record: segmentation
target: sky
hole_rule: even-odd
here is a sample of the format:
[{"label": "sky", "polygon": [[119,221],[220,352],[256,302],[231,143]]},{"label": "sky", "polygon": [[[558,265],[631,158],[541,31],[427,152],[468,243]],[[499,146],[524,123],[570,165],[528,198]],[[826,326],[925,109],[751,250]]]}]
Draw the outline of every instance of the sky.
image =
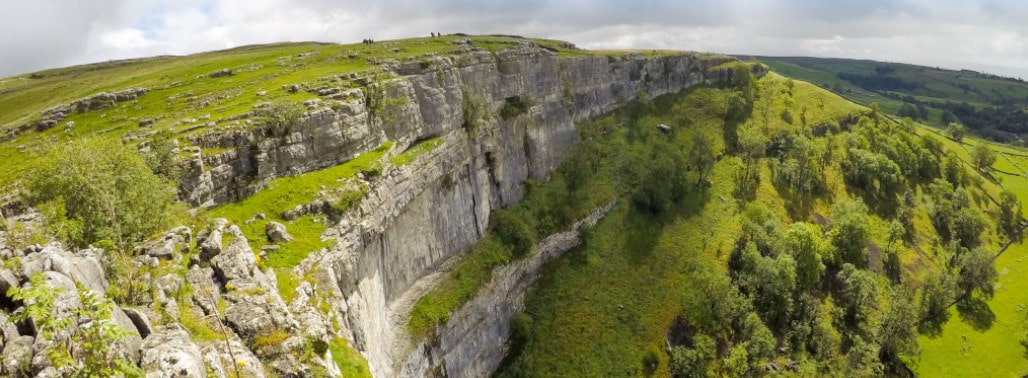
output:
[{"label": "sky", "polygon": [[0,0],[0,77],[77,64],[159,55],[181,55],[251,44],[288,41],[357,42],[365,38],[384,40],[427,35],[431,33],[509,34],[565,40],[589,49],[669,49],[753,55],[840,57],[908,63],[956,69],[965,68],[1013,77],[1028,78],[1028,21],[1028,2],[988,0],[908,0],[894,1],[872,0],[528,0],[506,1],[474,0],[102,0]]}]

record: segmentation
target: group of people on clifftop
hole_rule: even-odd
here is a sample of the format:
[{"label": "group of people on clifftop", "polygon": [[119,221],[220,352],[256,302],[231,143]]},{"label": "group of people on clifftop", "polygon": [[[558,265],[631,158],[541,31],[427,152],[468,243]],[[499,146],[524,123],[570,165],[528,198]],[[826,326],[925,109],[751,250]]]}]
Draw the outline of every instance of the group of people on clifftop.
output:
[{"label": "group of people on clifftop", "polygon": [[[374,44],[376,40],[367,38],[362,40],[362,43],[367,45]],[[432,38],[441,37],[443,36],[443,34],[438,32],[432,32],[430,33]]]}]

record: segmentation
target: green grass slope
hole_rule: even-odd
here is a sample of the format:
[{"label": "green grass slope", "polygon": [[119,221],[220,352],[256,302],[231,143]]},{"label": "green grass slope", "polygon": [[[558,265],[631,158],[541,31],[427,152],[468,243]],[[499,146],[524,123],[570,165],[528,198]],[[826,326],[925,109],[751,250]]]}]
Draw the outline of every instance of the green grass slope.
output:
[{"label": "green grass slope", "polygon": [[[988,260],[1007,239],[997,230],[999,207],[992,201],[1004,188],[972,170],[967,149],[920,126],[898,124],[813,85],[771,74],[755,82],[753,103],[741,114],[713,109],[732,109],[733,97],[746,92],[731,88],[700,88],[628,107],[625,111],[579,127],[584,141],[568,160],[584,153],[597,163],[593,170],[611,177],[589,185],[611,188],[623,198],[613,213],[584,234],[584,243],[550,265],[526,301],[526,311],[515,318],[511,352],[498,376],[621,376],[766,375],[775,371],[798,376],[851,376],[904,374],[911,367],[918,375],[1015,374],[1024,366],[1021,325],[1024,315],[1016,280],[1022,249],[1018,244],[998,259],[1000,280],[990,301],[985,289],[971,288],[971,310],[948,309],[948,323],[932,312],[930,276],[967,277],[973,255]],[[954,335],[967,334],[965,317],[1003,315],[972,340],[995,361],[993,370],[945,370]],[[664,143],[674,143],[687,157],[674,170],[685,172],[687,185],[670,189],[664,208],[645,187],[653,183],[635,170],[644,165],[661,173],[660,185],[672,186],[677,175],[659,169]],[[975,231],[951,237],[939,230],[961,230],[965,221],[943,224],[948,198],[955,199]],[[948,288],[936,296],[948,304],[959,298],[964,289]],[[718,158],[707,169],[694,152],[707,148]],[[866,239],[849,239],[848,222],[858,222]],[[796,244],[806,227],[817,231],[811,244]],[[857,172],[880,170],[885,174],[866,183]],[[673,126],[672,136],[652,132],[659,122]],[[912,163],[904,148],[921,151],[921,163]],[[805,259],[803,245],[815,245],[814,260]],[[878,154],[877,163],[867,163],[863,148]],[[918,333],[924,324],[936,325],[931,335]],[[797,278],[813,270],[815,280]],[[825,271],[803,268],[821,264]]]},{"label": "green grass slope", "polygon": [[[833,91],[864,105],[878,103],[883,111],[890,114],[911,116],[927,124],[944,127],[951,121],[966,123],[992,139],[1010,141],[1014,139],[1009,133],[1023,134],[1023,130],[1011,127],[1008,123],[1019,123],[1011,117],[1021,117],[1017,111],[1028,108],[1028,83],[1020,80],[966,70],[959,71],[897,63],[847,59],[798,57],[756,57],[782,75],[809,82]],[[980,114],[973,115],[966,113],[974,109],[999,109],[1004,106],[1009,106],[1012,112],[1002,111],[989,112],[996,119],[984,120],[975,120]],[[924,109],[924,115],[901,114],[900,108],[908,103],[912,111],[919,103]],[[951,102],[957,104],[963,103],[969,105],[963,112],[948,108],[943,104]],[[951,113],[944,118],[947,111]]]}]

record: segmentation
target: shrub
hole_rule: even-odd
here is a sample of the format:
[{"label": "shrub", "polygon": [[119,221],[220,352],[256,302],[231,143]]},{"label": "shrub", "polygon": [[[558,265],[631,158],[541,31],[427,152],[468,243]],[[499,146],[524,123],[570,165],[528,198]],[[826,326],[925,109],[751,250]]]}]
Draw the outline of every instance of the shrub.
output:
[{"label": "shrub", "polygon": [[517,117],[527,112],[527,111],[533,104],[529,98],[520,95],[506,98],[505,103],[501,111],[501,117],[505,120],[509,120]]},{"label": "shrub", "polygon": [[462,107],[464,118],[462,126],[465,129],[469,131],[474,131],[488,120],[488,115],[486,107],[482,102],[474,98],[473,97],[466,86],[461,86],[462,96]]},{"label": "shrub", "polygon": [[499,239],[504,244],[511,247],[514,256],[519,257],[528,255],[532,250],[536,241],[536,235],[532,228],[520,217],[508,210],[498,210],[491,215],[491,230]]},{"label": "shrub", "polygon": [[257,111],[257,115],[264,118],[268,123],[271,132],[275,135],[284,135],[290,133],[293,127],[298,123],[305,111],[305,107],[301,104],[285,100],[277,100],[268,106]]},{"label": "shrub", "polygon": [[368,187],[362,184],[359,189],[346,191],[340,195],[340,199],[335,207],[340,213],[344,213],[359,206],[368,191]]},{"label": "shrub", "polygon": [[61,236],[73,245],[82,246],[106,239],[115,241],[121,248],[143,240],[166,226],[169,211],[172,206],[175,193],[170,182],[155,175],[139,155],[117,142],[88,139],[74,142],[66,148],[54,148],[44,163],[29,174],[26,181],[27,197],[31,205],[43,205],[48,212],[51,229],[65,229]]}]

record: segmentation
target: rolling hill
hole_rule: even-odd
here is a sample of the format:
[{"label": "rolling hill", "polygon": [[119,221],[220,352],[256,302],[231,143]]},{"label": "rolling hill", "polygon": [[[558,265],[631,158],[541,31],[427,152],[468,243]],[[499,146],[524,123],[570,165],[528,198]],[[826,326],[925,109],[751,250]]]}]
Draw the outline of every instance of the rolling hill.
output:
[{"label": "rolling hill", "polygon": [[951,122],[963,123],[980,135],[996,141],[1023,143],[1023,137],[1028,131],[1028,117],[1024,112],[1028,104],[1028,83],[1021,80],[967,70],[951,70],[897,63],[847,59],[796,57],[755,57],[781,74],[818,85],[865,105],[877,102],[882,110],[893,115],[912,118],[923,123],[943,128]]}]

